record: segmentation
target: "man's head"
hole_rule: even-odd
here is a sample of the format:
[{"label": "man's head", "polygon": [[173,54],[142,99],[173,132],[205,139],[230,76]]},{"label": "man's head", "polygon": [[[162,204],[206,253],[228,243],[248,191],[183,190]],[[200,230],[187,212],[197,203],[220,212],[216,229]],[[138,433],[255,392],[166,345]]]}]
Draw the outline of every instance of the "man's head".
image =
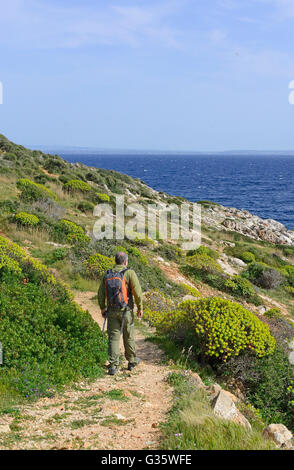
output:
[{"label": "man's head", "polygon": [[127,266],[128,264],[128,255],[124,252],[117,252],[115,256],[115,263],[118,265],[123,265]]}]

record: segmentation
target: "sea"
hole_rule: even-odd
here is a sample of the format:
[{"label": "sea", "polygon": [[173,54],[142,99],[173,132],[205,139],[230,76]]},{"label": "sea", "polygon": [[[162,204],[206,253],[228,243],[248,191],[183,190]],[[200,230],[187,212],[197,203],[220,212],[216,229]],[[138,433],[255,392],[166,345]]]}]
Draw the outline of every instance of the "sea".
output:
[{"label": "sea", "polygon": [[58,153],[69,162],[81,162],[87,165],[101,168],[115,170],[143,180],[154,189],[178,196],[182,196],[193,202],[204,200],[214,201],[225,206],[246,210],[265,219],[274,219],[284,224],[287,229],[294,230],[294,156],[288,155],[241,155],[227,154],[208,155],[147,154],[73,153]]}]

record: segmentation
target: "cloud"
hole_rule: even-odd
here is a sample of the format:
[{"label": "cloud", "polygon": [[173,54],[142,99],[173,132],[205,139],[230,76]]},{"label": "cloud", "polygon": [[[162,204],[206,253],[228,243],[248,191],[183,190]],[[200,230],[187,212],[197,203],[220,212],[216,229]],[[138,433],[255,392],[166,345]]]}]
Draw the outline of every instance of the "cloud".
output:
[{"label": "cloud", "polygon": [[88,6],[82,3],[78,6],[63,6],[62,3],[57,4],[40,0],[12,0],[8,3],[4,0],[0,0],[0,43],[5,43],[9,46],[18,45],[22,47],[37,48],[80,47],[88,45],[125,45],[138,48],[143,43],[156,41],[158,46],[178,46],[177,32],[170,24],[169,19],[186,2],[182,0],[156,3],[155,5],[125,6],[112,5],[107,2],[102,2],[93,6]]}]

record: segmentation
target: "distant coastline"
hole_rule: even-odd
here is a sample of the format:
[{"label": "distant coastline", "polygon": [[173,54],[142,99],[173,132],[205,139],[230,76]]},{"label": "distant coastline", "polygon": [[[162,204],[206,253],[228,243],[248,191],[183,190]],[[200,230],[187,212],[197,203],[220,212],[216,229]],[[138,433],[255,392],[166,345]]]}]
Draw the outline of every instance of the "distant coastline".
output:
[{"label": "distant coastline", "polygon": [[279,150],[264,150],[260,151],[256,150],[241,150],[213,151],[197,151],[163,150],[149,149],[145,150],[139,149],[120,149],[81,147],[41,145],[28,145],[28,147],[34,150],[41,150],[49,153],[60,154],[69,154],[74,155],[78,154],[89,155],[95,154],[100,155],[110,154],[111,155],[119,155],[123,156],[128,155],[157,155],[190,156],[197,155],[195,156],[204,155],[209,156],[214,155],[257,156],[267,155],[286,156],[294,156],[294,150],[285,151]]}]

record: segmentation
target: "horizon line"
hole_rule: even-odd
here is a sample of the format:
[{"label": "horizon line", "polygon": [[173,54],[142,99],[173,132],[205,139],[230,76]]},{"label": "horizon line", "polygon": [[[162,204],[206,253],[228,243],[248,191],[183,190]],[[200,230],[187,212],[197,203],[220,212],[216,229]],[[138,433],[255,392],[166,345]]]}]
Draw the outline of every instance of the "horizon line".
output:
[{"label": "horizon line", "polygon": [[143,149],[113,148],[76,146],[64,145],[45,145],[27,144],[28,147],[37,150],[56,151],[58,150],[63,153],[70,152],[99,152],[123,154],[127,153],[142,154],[150,153],[151,154],[173,154],[177,155],[182,154],[206,154],[210,155],[231,153],[230,154],[267,154],[294,154],[294,149],[290,150],[260,150],[252,149],[254,150],[245,149],[239,150],[235,149],[219,150],[182,150],[152,149]]}]

